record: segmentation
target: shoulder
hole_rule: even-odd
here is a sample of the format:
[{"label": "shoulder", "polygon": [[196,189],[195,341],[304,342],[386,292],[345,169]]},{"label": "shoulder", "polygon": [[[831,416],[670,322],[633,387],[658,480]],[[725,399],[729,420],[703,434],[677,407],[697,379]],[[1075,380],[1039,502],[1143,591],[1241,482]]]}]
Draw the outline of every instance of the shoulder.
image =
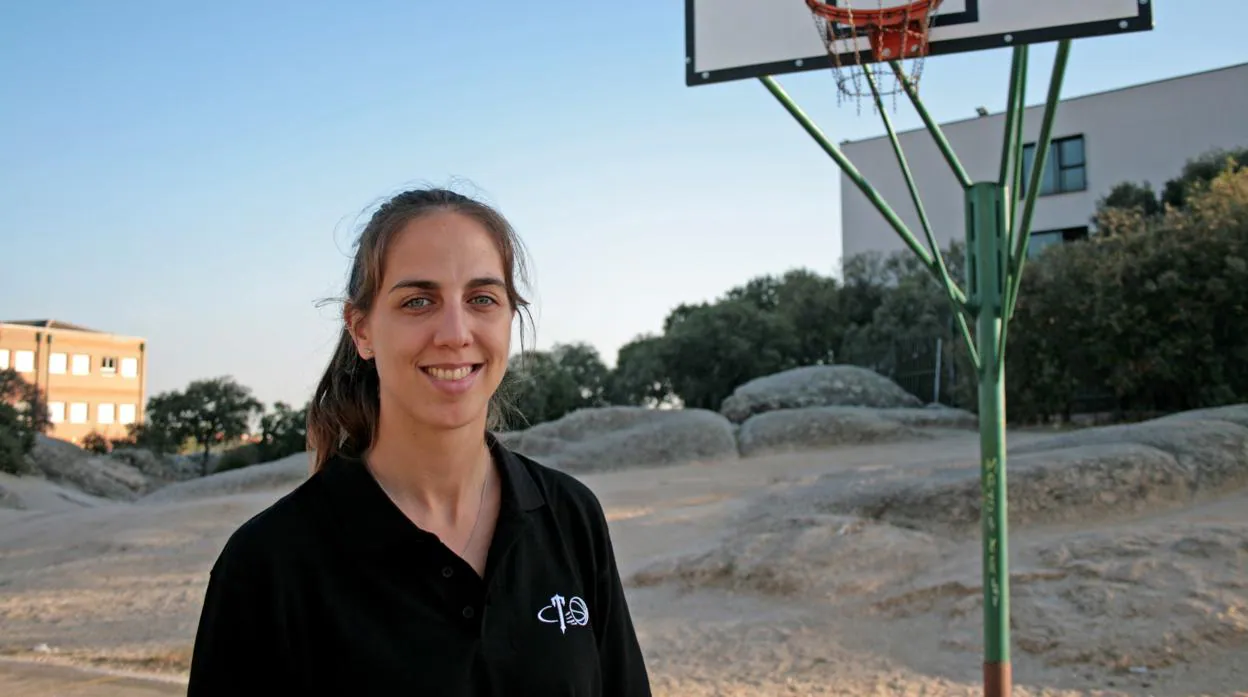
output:
[{"label": "shoulder", "polygon": [[319,475],[314,475],[294,489],[243,522],[227,537],[212,568],[211,575],[239,580],[265,575],[279,567],[288,565],[316,535],[313,529],[314,517],[311,513],[313,498],[317,496],[322,485]]}]

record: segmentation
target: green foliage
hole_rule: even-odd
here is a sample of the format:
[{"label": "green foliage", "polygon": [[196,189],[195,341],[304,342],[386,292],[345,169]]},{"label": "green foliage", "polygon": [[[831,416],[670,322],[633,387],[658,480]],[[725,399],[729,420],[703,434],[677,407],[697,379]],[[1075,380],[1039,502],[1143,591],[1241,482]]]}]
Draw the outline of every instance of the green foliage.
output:
[{"label": "green foliage", "polygon": [[1206,181],[1193,181],[1186,191],[1183,209],[1171,209],[1129,235],[1096,236],[1085,242],[1051,248],[1028,269],[1009,336],[1007,388],[1012,418],[1031,420],[1071,416],[1078,395],[1092,385],[1109,390],[1118,412],[1165,412],[1223,404],[1248,398],[1248,277],[1248,169],[1230,165]]},{"label": "green foliage", "polygon": [[159,454],[177,453],[191,437],[190,425],[194,419],[193,407],[181,391],[169,391],[153,395],[148,401],[143,422],[130,424],[128,428],[129,439],[138,447],[147,449]]},{"label": "green foliage", "polygon": [[835,351],[844,339],[845,325],[839,303],[839,285],[834,278],[824,277],[806,269],[793,269],[780,276],[764,276],[751,280],[744,286],[732,289],[724,296],[727,301],[739,300],[752,304],[759,310],[781,316],[795,334],[790,361],[798,365],[820,365],[834,363]]},{"label": "green foliage", "polygon": [[1185,165],[1180,176],[1167,182],[1162,191],[1161,200],[1163,205],[1173,209],[1188,208],[1188,200],[1192,193],[1206,188],[1209,183],[1229,168],[1248,166],[1248,147],[1228,150],[1218,149],[1207,152],[1198,157],[1188,161]]},{"label": "green foliage", "polygon": [[34,446],[37,434],[46,432],[50,426],[50,418],[42,392],[34,385],[25,381],[13,368],[0,370],[0,471],[19,474],[26,470],[25,458]]},{"label": "green foliage", "polygon": [[222,472],[247,467],[272,460],[266,456],[262,443],[248,443],[225,451],[217,461],[214,472]]},{"label": "green foliage", "polygon": [[[296,453],[305,452],[307,448],[307,422],[308,404],[298,410],[292,409],[288,404],[278,401],[273,406],[273,410],[265,414],[261,419],[261,438],[256,447],[257,462],[267,462],[283,458]],[[224,467],[224,462],[218,468]]]},{"label": "green foliage", "polygon": [[12,474],[22,474],[26,469],[25,457],[35,445],[35,437],[33,432],[23,426],[21,416],[17,409],[10,404],[0,402],[0,471]]},{"label": "green foliage", "polygon": [[1115,237],[1145,232],[1151,227],[1162,224],[1166,215],[1190,211],[1193,198],[1200,199],[1202,193],[1207,192],[1213,181],[1225,172],[1248,166],[1248,147],[1228,150],[1212,150],[1188,161],[1179,176],[1166,182],[1160,194],[1155,193],[1149,183],[1122,182],[1099,201],[1092,222],[1100,237]]},{"label": "green foliage", "polygon": [[739,385],[751,379],[794,367],[799,345],[798,336],[791,319],[778,311],[767,311],[751,300],[738,298],[695,306],[683,306],[677,309],[662,343],[662,357],[674,392],[687,408],[718,409],[722,401]]},{"label": "green foliage", "polygon": [[250,389],[240,385],[229,376],[193,381],[182,391],[170,391],[153,396],[148,402],[146,423],[131,430],[131,437],[139,444],[159,452],[176,452],[184,442],[191,440],[202,450],[201,471],[206,476],[211,447],[238,439],[246,433],[252,417],[263,407],[251,394]]},{"label": "green foliage", "polygon": [[1141,184],[1130,182],[1123,182],[1114,187],[1111,191],[1098,202],[1098,208],[1134,209],[1149,217],[1154,216],[1162,212],[1162,206],[1157,194],[1153,190],[1148,181]]},{"label": "green foliage", "polygon": [[606,397],[610,373],[596,350],[587,343],[555,345],[550,351],[527,351],[513,358],[500,390],[508,407],[505,426],[510,429],[523,429],[530,425],[556,419],[579,408],[603,406],[608,403]]},{"label": "green foliage", "polygon": [[652,407],[672,404],[675,398],[663,355],[664,344],[661,336],[643,335],[626,344],[619,349],[615,368],[610,375],[607,396],[608,401],[613,404]]}]

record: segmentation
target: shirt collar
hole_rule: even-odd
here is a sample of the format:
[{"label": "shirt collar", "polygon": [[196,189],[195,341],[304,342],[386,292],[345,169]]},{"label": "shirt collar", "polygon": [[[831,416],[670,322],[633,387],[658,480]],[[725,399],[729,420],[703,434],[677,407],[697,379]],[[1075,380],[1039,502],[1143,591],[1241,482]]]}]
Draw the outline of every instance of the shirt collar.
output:
[{"label": "shirt collar", "polygon": [[[433,536],[413,525],[389,498],[359,458],[336,456],[327,461],[320,473],[327,512],[334,529],[347,535],[353,544],[362,544],[375,548],[388,548],[397,544],[408,544],[419,540],[428,541]],[[499,525],[513,517],[523,518],[525,514],[546,505],[545,498],[526,466],[517,455],[501,443],[496,436],[487,432],[486,439],[496,469],[500,475],[501,488]]]}]

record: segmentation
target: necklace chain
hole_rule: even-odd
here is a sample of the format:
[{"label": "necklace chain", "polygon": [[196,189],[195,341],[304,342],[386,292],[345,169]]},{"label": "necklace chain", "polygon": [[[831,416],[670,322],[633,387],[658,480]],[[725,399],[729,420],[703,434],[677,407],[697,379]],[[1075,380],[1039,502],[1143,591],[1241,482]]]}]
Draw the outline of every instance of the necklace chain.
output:
[{"label": "necklace chain", "polygon": [[477,513],[468,539],[458,556],[462,558],[468,551],[480,522],[484,504],[485,494],[489,478],[490,467],[487,467],[483,479]]},{"label": "necklace chain", "polygon": [[[486,469],[484,473],[478,505],[478,509],[474,521],[468,540],[458,554],[462,559],[470,547],[479,526],[484,506],[485,495],[489,478],[490,469],[492,469],[492,456],[491,463]],[[380,480],[374,474],[374,479],[391,500],[397,502],[398,500]]]}]

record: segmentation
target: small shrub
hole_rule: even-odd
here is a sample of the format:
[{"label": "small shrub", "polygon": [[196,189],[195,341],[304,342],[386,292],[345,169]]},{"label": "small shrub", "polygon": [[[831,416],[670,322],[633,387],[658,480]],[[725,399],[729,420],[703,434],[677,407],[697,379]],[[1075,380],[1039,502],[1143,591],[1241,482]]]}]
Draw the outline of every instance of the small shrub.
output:
[{"label": "small shrub", "polygon": [[92,453],[100,455],[108,455],[112,450],[113,445],[103,434],[93,431],[85,436],[82,440],[81,447],[85,450]]},{"label": "small shrub", "polygon": [[0,472],[12,474],[22,474],[26,469],[26,455],[34,445],[34,433],[22,427],[19,414],[15,408],[8,404],[0,402]]},{"label": "small shrub", "polygon": [[214,472],[222,472],[251,466],[261,462],[263,453],[261,447],[257,444],[247,444],[224,452],[217,461]]},{"label": "small shrub", "polygon": [[34,446],[36,434],[46,432],[50,425],[50,419],[42,392],[11,368],[0,370],[0,471],[15,474],[23,474],[27,469],[26,456]]}]

